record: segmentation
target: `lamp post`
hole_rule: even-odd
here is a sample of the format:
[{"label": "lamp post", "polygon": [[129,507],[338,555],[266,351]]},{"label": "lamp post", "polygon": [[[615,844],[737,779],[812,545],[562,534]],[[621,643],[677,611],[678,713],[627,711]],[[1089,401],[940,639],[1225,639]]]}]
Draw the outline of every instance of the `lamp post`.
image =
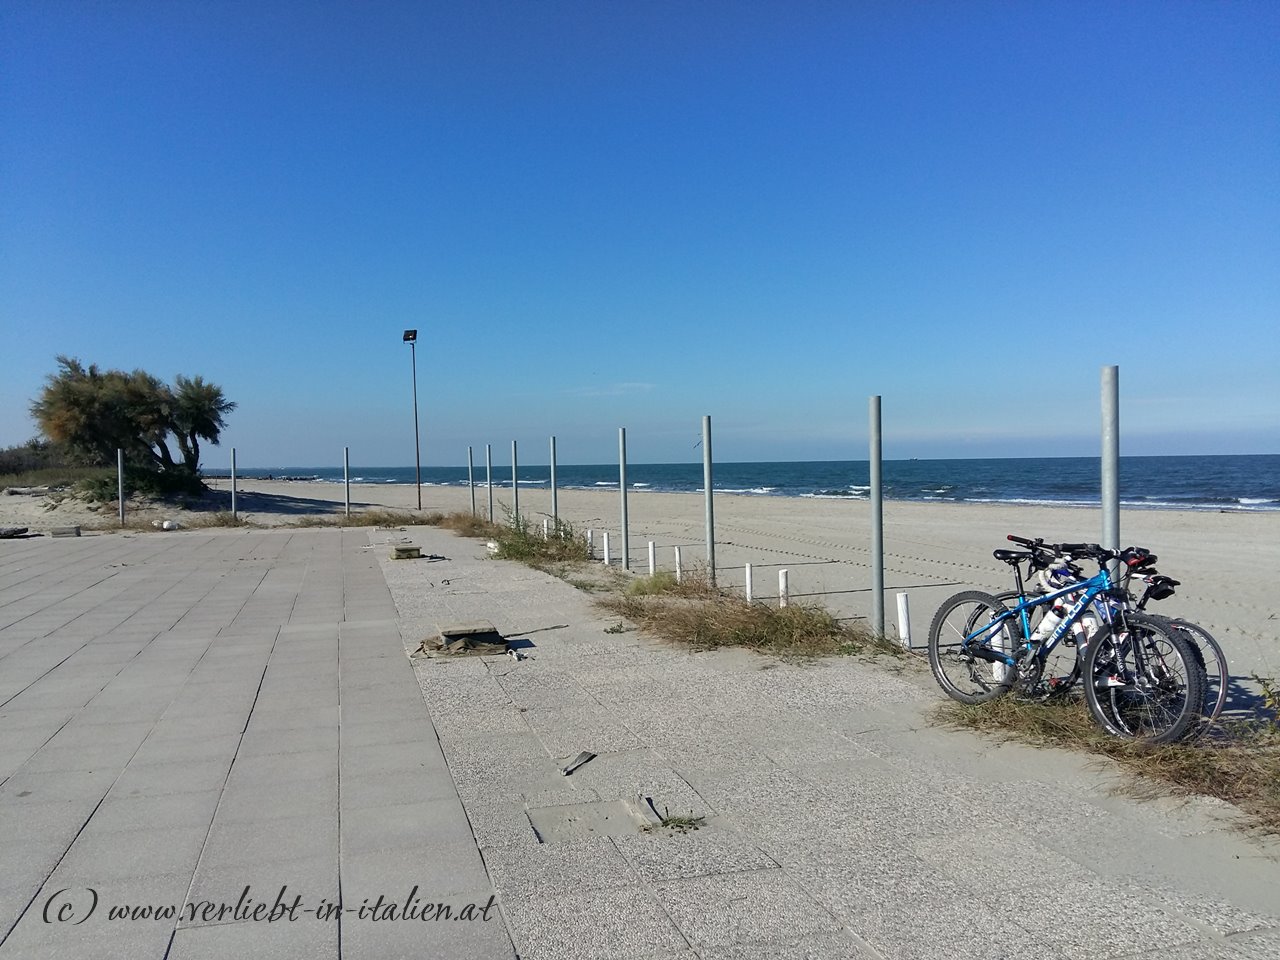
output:
[{"label": "lamp post", "polygon": [[403,341],[411,346],[411,359],[413,374],[413,394],[415,437],[415,474],[417,490],[417,504],[418,510],[422,510],[421,493],[421,476],[418,409],[416,382],[416,344],[417,329],[404,330]]}]

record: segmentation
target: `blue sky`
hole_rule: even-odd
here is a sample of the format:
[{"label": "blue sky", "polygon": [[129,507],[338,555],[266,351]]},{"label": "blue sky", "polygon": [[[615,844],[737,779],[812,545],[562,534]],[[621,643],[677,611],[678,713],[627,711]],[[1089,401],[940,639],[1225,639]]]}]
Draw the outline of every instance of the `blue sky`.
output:
[{"label": "blue sky", "polygon": [[1095,454],[1100,367],[1120,364],[1123,454],[1280,453],[1280,6],[1276,3],[527,2],[371,3],[7,2],[0,13],[0,343],[0,445],[22,442],[36,431],[25,410],[61,352],[107,367],[205,375],[240,405],[207,465],[226,464],[233,443],[242,465],[336,465],[344,445],[366,466],[413,462],[410,358],[400,333],[415,327],[425,463],[461,464],[468,444],[505,451],[514,438],[536,463],[556,433],[562,462],[608,462],[624,425],[634,462],[696,460],[701,415],[713,415],[719,460],[865,458],[867,396],[883,395],[886,457]]}]

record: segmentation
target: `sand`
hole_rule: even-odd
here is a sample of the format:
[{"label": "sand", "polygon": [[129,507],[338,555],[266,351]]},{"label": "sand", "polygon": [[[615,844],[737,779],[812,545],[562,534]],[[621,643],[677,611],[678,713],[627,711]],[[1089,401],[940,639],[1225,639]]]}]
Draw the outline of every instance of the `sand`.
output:
[{"label": "sand", "polygon": [[[1225,646],[1234,676],[1280,676],[1280,608],[1273,585],[1280,562],[1280,513],[1130,510],[1121,514],[1121,541],[1147,546],[1160,556],[1159,570],[1182,581],[1176,596],[1155,606],[1157,612],[1185,617],[1206,626]],[[746,563],[751,565],[756,598],[777,597],[779,569],[788,570],[790,595],[817,601],[842,617],[870,615],[870,510],[868,502],[718,494],[715,499],[716,563],[720,583],[743,587]],[[1013,505],[888,502],[884,505],[886,613],[891,633],[897,621],[896,593],[908,593],[913,643],[923,645],[934,610],[947,595],[970,586],[998,591],[1013,585],[1007,568],[990,556],[1009,533],[1060,541],[1101,539],[1099,510]],[[686,567],[706,562],[702,495],[638,492],[628,494],[631,570],[648,572],[647,542],[654,541],[658,569],[672,569],[676,546]],[[289,524],[305,516],[344,512],[342,484],[248,479],[239,481],[237,509],[248,521],[265,526]],[[38,530],[68,524],[115,526],[115,506],[96,511],[74,501],[49,509],[43,498],[0,496],[0,526],[19,525]],[[597,557],[607,530],[614,559],[620,555],[620,499],[617,491],[561,490],[558,498],[560,516],[582,530],[593,529]],[[352,484],[352,511],[371,508],[416,509],[418,493],[413,485]],[[467,488],[423,486],[423,512],[470,510]],[[520,512],[539,525],[551,509],[548,489],[520,489]],[[129,515],[145,524],[184,516],[172,507],[152,505]],[[229,481],[215,479],[208,507],[229,507]],[[511,490],[494,488],[495,509],[500,520],[511,505]],[[487,513],[487,491],[482,485],[475,490],[478,511]]]}]

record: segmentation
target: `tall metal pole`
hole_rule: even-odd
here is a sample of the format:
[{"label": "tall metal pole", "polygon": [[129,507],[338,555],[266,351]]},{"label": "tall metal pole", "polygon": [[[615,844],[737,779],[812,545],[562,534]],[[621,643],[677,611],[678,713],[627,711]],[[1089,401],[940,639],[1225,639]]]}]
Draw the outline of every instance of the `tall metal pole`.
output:
[{"label": "tall metal pole", "polygon": [[871,514],[872,606],[872,627],[875,635],[883,637],[885,633],[884,592],[883,507],[881,420],[881,396],[869,397],[869,443]]},{"label": "tall metal pole", "polygon": [[513,525],[518,527],[520,523],[519,502],[518,470],[517,449],[517,441],[513,440],[511,446],[512,477],[513,495],[513,514],[512,519]]},{"label": "tall metal pole", "polygon": [[[1101,463],[1102,546],[1111,549],[1120,549],[1119,486],[1119,408],[1118,365],[1102,367],[1101,382],[1102,437]],[[1113,575],[1118,564],[1113,563]]]},{"label": "tall metal pole", "polygon": [[117,454],[118,480],[118,495],[119,521],[122,528],[125,524],[124,472],[124,465],[123,450],[118,447]]},{"label": "tall metal pole", "polygon": [[710,583],[714,585],[716,581],[714,523],[713,498],[712,490],[713,484],[713,468],[711,426],[711,417],[705,414],[702,425],[702,443],[704,454],[705,540],[706,538],[707,573]]},{"label": "tall metal pole", "polygon": [[413,391],[415,438],[415,472],[417,491],[417,507],[420,511],[422,507],[421,496],[421,477],[418,402],[416,384],[416,345],[415,341],[410,341],[413,376]]},{"label": "tall metal pole", "polygon": [[556,438],[553,434],[550,438],[550,479],[552,524],[558,534],[559,530],[558,511],[557,466]]},{"label": "tall metal pole", "polygon": [[231,511],[233,519],[237,519],[237,473],[236,450],[233,446],[231,449]]},{"label": "tall metal pole", "polygon": [[351,509],[350,490],[349,461],[349,447],[344,447],[343,457],[344,471],[345,505],[345,515],[350,516]]},{"label": "tall metal pole", "polygon": [[486,443],[486,476],[488,503],[488,521],[493,524],[494,514],[494,499],[492,469],[492,460],[491,445]]},{"label": "tall metal pole", "polygon": [[621,542],[621,557],[623,569],[629,570],[629,540],[626,465],[626,434],[625,427],[619,427],[619,464]]},{"label": "tall metal pole", "polygon": [[469,445],[467,449],[468,482],[469,486],[471,511],[473,518],[476,514],[476,500],[473,463],[473,448]]}]

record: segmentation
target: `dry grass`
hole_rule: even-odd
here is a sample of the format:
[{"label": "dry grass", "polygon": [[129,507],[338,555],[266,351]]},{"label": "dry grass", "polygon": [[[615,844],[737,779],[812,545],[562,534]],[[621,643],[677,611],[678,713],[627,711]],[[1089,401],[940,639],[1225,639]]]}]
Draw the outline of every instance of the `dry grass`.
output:
[{"label": "dry grass", "polygon": [[450,530],[461,536],[485,539],[494,539],[501,533],[503,528],[477,515],[473,515],[468,512],[455,512],[447,514],[433,514],[432,517],[439,519],[425,521],[435,526],[439,526]]},{"label": "dry grass", "polygon": [[899,653],[901,649],[888,642],[876,640],[867,629],[842,622],[821,607],[798,602],[782,608],[747,602],[744,598],[712,585],[706,577],[696,573],[676,582],[674,576],[662,574],[636,580],[623,592],[597,600],[597,604],[637,625],[642,630],[660,638],[702,650],[734,646],[790,657],[861,653]]},{"label": "dry grass", "polygon": [[1280,836],[1280,728],[1274,718],[1261,713],[1253,720],[1220,721],[1195,742],[1154,745],[1114,738],[1095,724],[1082,700],[1027,702],[1010,695],[975,707],[948,701],[937,709],[935,719],[948,727],[969,729],[1036,745],[1048,745],[1091,753],[1113,760],[1134,777],[1123,789],[1136,796],[1179,795],[1205,795],[1227,801],[1243,811],[1248,826]]},{"label": "dry grass", "polygon": [[510,523],[498,527],[492,538],[498,545],[496,557],[520,561],[538,569],[549,570],[554,567],[563,570],[567,565],[586,562],[590,559],[585,540],[572,525],[559,520],[544,538],[541,526],[534,526],[525,517],[509,518]]},{"label": "dry grass", "polygon": [[114,481],[116,476],[115,468],[91,467],[51,467],[0,475],[0,489],[8,487],[38,487],[63,488],[72,487],[82,481]]},{"label": "dry grass", "polygon": [[382,509],[354,511],[349,515],[341,512],[307,515],[299,517],[287,526],[311,528],[316,527],[361,527],[378,526],[395,527],[424,524],[428,522],[426,517],[407,512]]}]

